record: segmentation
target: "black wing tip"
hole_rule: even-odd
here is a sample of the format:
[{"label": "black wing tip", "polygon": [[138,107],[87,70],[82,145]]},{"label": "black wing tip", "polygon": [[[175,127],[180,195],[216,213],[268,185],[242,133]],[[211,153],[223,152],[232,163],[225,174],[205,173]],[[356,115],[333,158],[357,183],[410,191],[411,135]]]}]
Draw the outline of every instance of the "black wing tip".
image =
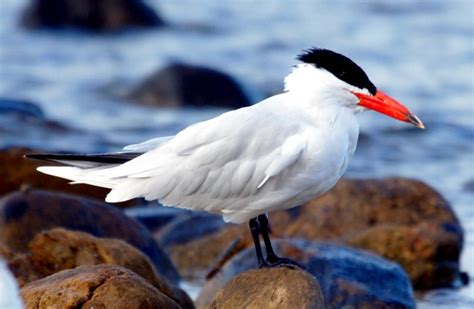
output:
[{"label": "black wing tip", "polygon": [[50,158],[51,156],[51,154],[41,153],[30,153],[32,154],[27,154],[23,155],[23,158],[30,159],[40,160],[44,160]]},{"label": "black wing tip", "polygon": [[131,160],[143,153],[131,152],[120,152],[118,153],[100,153],[94,154],[60,153],[53,154],[51,153],[37,153],[25,154],[23,158],[38,160],[60,163],[62,163],[58,161],[83,161],[100,163],[109,164],[121,164]]}]

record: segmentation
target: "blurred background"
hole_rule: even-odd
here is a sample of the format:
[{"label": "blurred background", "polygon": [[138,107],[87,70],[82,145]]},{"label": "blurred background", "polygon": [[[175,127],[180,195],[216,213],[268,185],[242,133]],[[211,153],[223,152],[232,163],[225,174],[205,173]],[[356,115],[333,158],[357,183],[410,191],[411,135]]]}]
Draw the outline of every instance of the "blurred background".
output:
[{"label": "blurred background", "polygon": [[[281,91],[283,78],[296,63],[295,56],[304,49],[314,46],[328,48],[348,56],[362,67],[377,86],[409,107],[423,120],[427,129],[421,130],[372,113],[362,114],[360,144],[347,172],[348,176],[364,178],[394,176],[404,176],[423,180],[441,192],[453,206],[465,231],[465,243],[461,263],[462,269],[474,275],[474,23],[474,2],[470,0],[432,1],[405,0],[325,1],[231,1],[151,0],[135,6],[116,4],[122,1],[43,1],[44,6],[31,5],[39,1],[1,0],[0,8],[0,148],[21,146],[44,150],[85,152],[114,151],[125,145],[162,135],[170,135],[193,123],[214,117],[226,110],[250,104]],[[419,296],[420,308],[474,307],[474,289],[472,285],[459,289],[435,290]]]}]

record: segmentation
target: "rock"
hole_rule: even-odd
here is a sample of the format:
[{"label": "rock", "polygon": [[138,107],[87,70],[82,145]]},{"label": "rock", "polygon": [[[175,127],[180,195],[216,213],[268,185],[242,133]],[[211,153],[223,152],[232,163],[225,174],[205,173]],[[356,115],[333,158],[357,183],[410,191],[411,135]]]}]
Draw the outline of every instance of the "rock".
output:
[{"label": "rock", "polygon": [[19,289],[17,283],[5,263],[1,258],[0,260],[0,308],[11,309],[22,309],[24,306],[19,294]]},{"label": "rock", "polygon": [[409,179],[397,178],[389,178],[381,180],[343,180],[329,192],[297,209],[300,213],[284,230],[274,229],[276,235],[304,238],[310,240],[329,240],[372,251],[402,265],[409,274],[414,286],[419,289],[427,289],[436,287],[449,286],[460,277],[459,258],[463,243],[463,230],[448,202],[432,188],[421,182]]},{"label": "rock", "polygon": [[156,27],[165,25],[163,21],[154,10],[149,7],[141,0],[103,0],[99,1],[93,0],[31,0],[28,6],[23,13],[20,23],[27,28],[44,28],[49,29],[76,28],[93,32],[107,32],[121,30],[127,27]]},{"label": "rock", "polygon": [[119,266],[105,265],[96,265],[92,266],[83,266],[69,270],[65,270],[40,280],[30,283],[21,289],[21,294],[27,308],[125,308],[141,308],[181,308],[178,304],[157,289],[144,279],[128,269]]},{"label": "rock", "polygon": [[325,302],[319,284],[313,276],[302,270],[282,267],[268,269],[250,270],[239,275],[231,279],[217,294],[209,307],[212,308],[283,308],[291,309],[296,308],[325,308]]},{"label": "rock", "polygon": [[117,239],[103,238],[97,238],[86,233],[74,231],[70,231],[60,228],[56,228],[37,234],[30,243],[31,252],[29,258],[30,263],[33,265],[45,276],[51,275],[62,270],[75,268],[80,266],[87,265],[108,264],[121,266],[131,270],[145,279],[163,293],[185,308],[193,308],[192,301],[187,297],[186,293],[178,288],[172,287],[158,274],[148,258],[140,251],[131,246],[125,242]]},{"label": "rock", "polygon": [[[11,148],[6,150],[0,151],[0,161],[4,163],[0,173],[0,196],[27,187],[50,190],[70,193],[95,198],[103,201],[109,190],[92,186],[84,185],[70,185],[68,180],[43,174],[36,171],[36,167],[49,164],[46,162],[23,158],[25,154],[43,152],[26,148]],[[130,204],[121,204],[121,206]]]},{"label": "rock", "polygon": [[153,74],[144,81],[129,94],[128,98],[143,105],[153,106],[168,107],[191,106],[195,107],[212,106],[234,109],[249,106],[250,102],[244,92],[235,80],[226,74],[210,68],[177,63],[164,68]]},{"label": "rock", "polygon": [[[274,241],[275,249],[280,255],[294,259],[305,267],[307,271],[317,278],[322,291],[328,308],[415,308],[413,293],[409,279],[401,267],[396,264],[370,253],[346,247],[320,243],[316,243],[297,239]],[[198,308],[207,307],[218,292],[236,275],[256,267],[256,259],[254,249],[248,248],[237,255],[225,264],[204,286],[196,302]]]},{"label": "rock", "polygon": [[124,209],[124,212],[130,217],[138,221],[148,228],[151,232],[158,232],[162,228],[167,225],[171,222],[178,217],[182,215],[189,215],[193,211],[178,208],[161,206],[159,205],[153,205],[153,207],[141,206]]},{"label": "rock", "polygon": [[8,267],[15,277],[18,284],[21,287],[30,282],[35,281],[44,277],[44,275],[30,262],[28,254],[22,253],[14,253],[10,250],[4,245],[0,243],[0,258],[3,258],[6,262]]},{"label": "rock", "polygon": [[174,284],[179,280],[179,276],[169,258],[155,242],[146,228],[137,222],[123,214],[120,210],[106,204],[93,200],[69,195],[38,190],[27,190],[29,191],[12,193],[0,199],[0,241],[10,250],[16,252],[27,252],[29,243],[38,232],[59,227],[86,232],[98,237],[104,237],[121,239],[143,252],[148,256],[159,273]]},{"label": "rock", "polygon": [[30,101],[6,98],[0,98],[0,114],[14,114],[25,117],[30,117],[44,119],[45,116],[43,112],[40,107]]}]

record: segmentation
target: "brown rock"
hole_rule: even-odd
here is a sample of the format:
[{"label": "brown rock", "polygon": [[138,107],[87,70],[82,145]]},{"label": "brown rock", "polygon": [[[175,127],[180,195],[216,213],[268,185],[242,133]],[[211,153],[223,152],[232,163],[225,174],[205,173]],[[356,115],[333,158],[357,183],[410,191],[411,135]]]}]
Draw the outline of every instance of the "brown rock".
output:
[{"label": "brown rock", "polygon": [[315,278],[310,274],[300,269],[291,269],[284,267],[279,268],[252,270],[243,273],[235,277],[226,284],[217,294],[209,307],[212,308],[276,308],[325,308],[323,296],[319,285]]},{"label": "brown rock", "polygon": [[275,231],[277,235],[284,236],[298,237],[310,240],[331,240],[372,251],[401,264],[409,274],[415,287],[421,289],[448,286],[459,276],[459,258],[463,241],[463,232],[459,222],[449,204],[440,194],[422,182],[399,178],[389,178],[381,180],[341,180],[337,186],[326,194],[306,204],[299,209],[299,214],[286,229]]},{"label": "brown rock", "polygon": [[148,258],[141,252],[123,241],[117,239],[103,238],[97,238],[86,233],[74,231],[69,231],[61,228],[57,228],[40,233],[30,242],[31,253],[29,259],[32,265],[37,269],[45,276],[53,274],[62,270],[75,268],[80,266],[87,265],[108,264],[121,266],[131,270],[150,282],[156,288],[179,304],[184,308],[193,308],[192,301],[187,297],[186,293],[178,288],[172,287],[158,274]]},{"label": "brown rock", "polygon": [[[76,185],[70,185],[68,180],[43,174],[35,170],[37,167],[50,164],[47,162],[34,160],[24,158],[24,155],[30,153],[40,153],[41,151],[24,148],[11,148],[6,150],[0,151],[0,162],[2,162],[2,169],[0,169],[0,196],[25,188],[35,188],[68,193],[90,197],[103,201],[109,190],[102,188],[80,184]],[[128,202],[115,204],[124,207],[137,204],[137,200]]]},{"label": "brown rock", "polygon": [[25,303],[26,308],[116,308],[141,308],[181,308],[178,304],[157,289],[144,279],[126,268],[108,265],[97,265],[93,266],[83,266],[69,270],[65,270],[40,280],[31,283],[21,288],[21,295]]},{"label": "brown rock", "polygon": [[2,244],[0,244],[0,255],[6,262],[8,267],[13,274],[15,276],[19,286],[21,287],[28,283],[39,279],[44,277],[44,275],[34,267],[31,263],[27,254],[20,253],[16,254],[11,251],[5,246]]},{"label": "brown rock", "polygon": [[57,227],[62,227],[73,230],[83,231],[99,237],[117,238],[125,241],[147,255],[159,273],[174,284],[178,282],[179,276],[167,255],[162,250],[152,238],[147,229],[137,222],[123,214],[120,210],[106,204],[92,200],[68,195],[37,190],[29,190],[25,192],[17,192],[0,199],[0,240],[10,251],[27,253],[28,249],[28,244],[35,235],[42,231]]}]

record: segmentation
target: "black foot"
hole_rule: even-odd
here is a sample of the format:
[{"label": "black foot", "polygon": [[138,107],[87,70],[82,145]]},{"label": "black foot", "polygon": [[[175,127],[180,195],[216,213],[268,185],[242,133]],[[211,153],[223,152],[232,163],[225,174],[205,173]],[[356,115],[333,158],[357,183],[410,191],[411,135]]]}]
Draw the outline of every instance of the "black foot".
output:
[{"label": "black foot", "polygon": [[266,259],[266,260],[263,267],[270,267],[268,268],[277,267],[287,267],[293,269],[296,267],[305,270],[305,267],[304,267],[295,261],[292,260],[288,258],[284,258],[276,256],[271,256]]}]

